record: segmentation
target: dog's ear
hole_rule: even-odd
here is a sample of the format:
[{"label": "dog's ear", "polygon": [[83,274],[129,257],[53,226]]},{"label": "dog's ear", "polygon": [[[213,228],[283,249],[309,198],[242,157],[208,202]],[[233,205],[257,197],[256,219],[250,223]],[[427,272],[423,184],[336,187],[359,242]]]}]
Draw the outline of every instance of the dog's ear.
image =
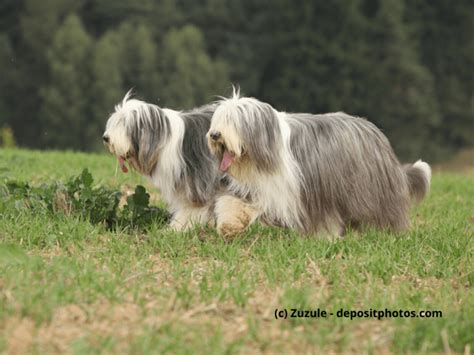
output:
[{"label": "dog's ear", "polygon": [[[170,133],[168,119],[161,109],[154,107],[147,111],[138,112],[134,123],[130,128],[130,136],[132,148],[132,154],[136,160],[136,163],[140,171],[146,175],[151,175],[159,159],[159,153]],[[146,117],[140,116],[146,112]]]},{"label": "dog's ear", "polygon": [[141,137],[138,144],[138,150],[136,156],[138,165],[140,169],[145,175],[150,176],[155,168],[159,158],[160,149],[162,146],[162,142],[160,142],[159,136],[152,131],[147,131],[142,129],[140,136]]},{"label": "dog's ear", "polygon": [[241,122],[241,134],[244,144],[244,148],[250,159],[255,165],[258,170],[267,172],[276,170],[280,163],[280,155],[279,150],[283,143],[277,115],[275,110],[268,104],[259,102],[258,108],[254,110],[249,110],[248,114],[249,116],[247,120]]}]

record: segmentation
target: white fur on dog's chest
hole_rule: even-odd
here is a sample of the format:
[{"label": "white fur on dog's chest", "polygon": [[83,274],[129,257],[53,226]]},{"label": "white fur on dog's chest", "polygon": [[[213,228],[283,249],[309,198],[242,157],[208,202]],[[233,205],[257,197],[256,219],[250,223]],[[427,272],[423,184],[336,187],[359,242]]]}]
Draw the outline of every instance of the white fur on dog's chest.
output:
[{"label": "white fur on dog's chest", "polygon": [[252,204],[257,210],[261,211],[263,217],[269,220],[277,220],[285,225],[295,227],[300,227],[298,222],[296,226],[294,221],[299,221],[301,217],[301,207],[299,203],[300,199],[299,195],[300,193],[298,186],[292,173],[288,170],[283,173],[261,176],[260,174],[256,175],[247,176],[248,181],[240,183],[232,179],[229,188],[238,194],[244,195],[248,194],[251,196]]}]

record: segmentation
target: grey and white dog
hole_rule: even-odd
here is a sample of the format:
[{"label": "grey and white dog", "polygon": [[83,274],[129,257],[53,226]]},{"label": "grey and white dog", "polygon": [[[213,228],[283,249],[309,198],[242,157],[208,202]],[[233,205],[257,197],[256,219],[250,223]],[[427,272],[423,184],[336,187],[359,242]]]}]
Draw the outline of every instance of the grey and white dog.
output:
[{"label": "grey and white dog", "polygon": [[[257,219],[273,225],[278,225],[294,228],[304,233],[320,233],[340,236],[349,228],[358,229],[364,226],[373,226],[394,231],[403,231],[410,227],[409,210],[412,200],[421,201],[430,189],[431,167],[420,160],[413,164],[402,166],[396,157],[387,138],[376,126],[365,119],[351,116],[344,113],[312,114],[278,112],[271,106],[254,98],[242,97],[235,91],[233,97],[221,100],[213,115],[210,129],[207,136],[210,149],[220,162],[220,169],[230,177],[229,189],[242,196],[249,196],[248,204],[229,198],[219,211],[228,223],[242,229]],[[241,214],[246,216],[245,221],[250,223],[242,223]]]},{"label": "grey and white dog", "polygon": [[129,91],[120,104],[115,107],[115,111],[108,119],[103,139],[109,151],[118,158],[122,171],[127,172],[126,162],[133,168],[150,179],[160,189],[161,195],[173,214],[171,226],[176,229],[186,228],[196,223],[203,224],[214,221],[214,209],[215,201],[223,187],[222,177],[207,145],[206,136],[216,105],[209,105],[183,112],[164,108],[132,98]]}]

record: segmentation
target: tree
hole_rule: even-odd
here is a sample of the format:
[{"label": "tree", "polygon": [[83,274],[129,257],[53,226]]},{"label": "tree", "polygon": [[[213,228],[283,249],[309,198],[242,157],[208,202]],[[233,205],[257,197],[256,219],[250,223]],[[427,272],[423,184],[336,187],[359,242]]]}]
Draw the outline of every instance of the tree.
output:
[{"label": "tree", "polygon": [[163,100],[167,106],[174,107],[182,109],[204,104],[215,98],[215,95],[222,92],[224,88],[230,87],[227,66],[220,60],[212,60],[206,52],[203,35],[197,27],[188,25],[180,29],[171,30],[164,38],[163,43],[161,60],[162,66],[161,71],[164,79],[162,85],[162,89],[161,93]]},{"label": "tree", "polygon": [[[338,0],[327,2],[308,2],[301,6],[287,11],[291,6],[291,0],[278,0],[274,4],[271,14],[273,20],[270,29],[274,45],[270,59],[264,69],[259,96],[279,108],[285,110],[308,112],[323,112],[344,110],[357,115],[363,110],[365,102],[364,92],[361,88],[365,74],[363,64],[365,60],[364,50],[367,46],[365,41],[366,23],[360,11],[358,1],[347,2]],[[293,30],[288,33],[288,27]]]},{"label": "tree", "polygon": [[[254,96],[259,96],[262,83],[262,75],[268,62],[275,53],[271,50],[275,47],[274,38],[274,22],[278,21],[274,17],[275,1],[261,1],[249,0],[231,1],[209,0],[179,0],[180,9],[184,16],[184,23],[194,25],[202,32],[205,39],[205,50],[213,58],[218,58],[227,64],[228,75],[232,82],[240,85],[245,93]],[[292,12],[299,8],[289,1],[289,7],[283,11]]]},{"label": "tree", "polygon": [[85,132],[90,122],[88,107],[88,97],[90,82],[89,69],[87,65],[91,47],[91,40],[83,27],[79,18],[75,15],[69,15],[55,34],[51,48],[48,51],[47,56],[51,72],[51,78],[48,84],[40,91],[44,102],[41,117],[44,130],[41,134],[41,139],[48,147],[63,148],[85,149],[89,146]]},{"label": "tree", "polygon": [[3,68],[5,70],[3,76],[1,81],[0,79],[0,129],[4,126],[10,123],[12,110],[11,103],[12,99],[11,95],[10,86],[14,80],[14,76],[16,73],[16,69],[12,63],[13,57],[13,52],[8,37],[4,34],[0,32],[0,68]]},{"label": "tree", "polygon": [[440,122],[439,108],[435,96],[433,79],[430,72],[421,64],[414,44],[408,36],[407,27],[403,20],[404,11],[403,2],[396,0],[384,0],[376,3],[376,7],[367,38],[372,44],[366,57],[368,90],[366,114],[373,120],[386,132],[395,150],[402,158],[411,160],[422,156],[429,161],[433,158],[439,145],[434,134]]},{"label": "tree", "polygon": [[42,140],[38,139],[38,132],[40,128],[40,121],[37,115],[38,108],[42,106],[40,91],[40,87],[49,81],[50,73],[48,59],[46,53],[58,28],[65,16],[79,6],[79,2],[72,0],[50,0],[46,1],[26,0],[22,4],[23,8],[15,28],[19,29],[19,33],[12,32],[15,60],[15,65],[17,69],[16,80],[11,83],[10,89],[16,97],[15,109],[12,113],[12,127],[21,145],[39,147]]},{"label": "tree", "polygon": [[[101,143],[97,138],[104,127],[104,123],[108,116],[124,94],[122,68],[122,55],[120,47],[120,39],[117,33],[113,31],[110,31],[105,34],[94,44],[91,67],[93,81],[90,98],[91,114],[91,121],[87,128],[86,136],[88,141]],[[91,144],[92,148],[95,145]]]},{"label": "tree", "polygon": [[107,32],[117,28],[125,22],[143,24],[147,26],[153,31],[154,37],[159,38],[172,26],[181,23],[181,14],[177,7],[176,0],[122,0],[118,1],[114,0],[81,0],[84,5],[81,10],[80,14],[87,29],[96,36],[101,36]]},{"label": "tree", "polygon": [[[383,129],[399,154],[405,159],[425,157],[431,161],[445,157],[439,153],[474,145],[472,132],[474,80],[470,68],[474,67],[473,27],[474,3],[469,0],[450,2],[443,0],[358,0],[306,1],[296,6],[292,0],[255,1],[189,0],[47,0],[3,0],[0,5],[0,65],[3,70],[0,82],[0,120],[11,126],[20,145],[34,147],[66,147],[71,141],[73,147],[83,149],[95,146],[106,116],[128,89],[133,88],[145,100],[172,107],[187,108],[210,101],[218,94],[229,93],[231,83],[240,84],[244,94],[255,96],[282,110],[320,112],[341,110],[368,118]],[[81,19],[81,30],[68,35],[73,41],[81,33],[89,41],[78,45],[89,55],[79,55],[58,38],[60,31],[64,37],[64,20],[72,13]],[[54,137],[40,137],[44,131],[57,136],[62,125],[58,117],[79,122],[78,141]]]},{"label": "tree", "polygon": [[472,133],[474,116],[474,77],[471,72],[474,65],[474,43],[472,36],[474,29],[474,3],[469,0],[462,0],[451,2],[437,0],[428,2],[420,0],[407,1],[407,9],[408,21],[414,29],[414,35],[417,39],[420,56],[423,63],[432,73],[435,83],[436,96],[441,114],[442,120],[439,130],[439,134],[442,138],[444,147],[454,149],[466,146],[474,146],[474,137]]},{"label": "tree", "polygon": [[160,81],[157,53],[158,51],[150,30],[147,25],[142,24],[136,25],[129,22],[125,22],[118,28],[117,33],[119,40],[118,44],[120,52],[122,77],[125,90],[133,89],[146,99],[155,102],[159,95],[158,90],[160,88],[159,79]]}]

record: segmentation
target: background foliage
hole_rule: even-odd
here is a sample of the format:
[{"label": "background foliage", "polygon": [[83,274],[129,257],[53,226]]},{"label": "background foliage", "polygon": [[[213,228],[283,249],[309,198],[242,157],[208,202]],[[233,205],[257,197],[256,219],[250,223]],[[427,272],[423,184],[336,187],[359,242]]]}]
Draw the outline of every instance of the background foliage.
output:
[{"label": "background foliage", "polygon": [[26,147],[95,150],[100,146],[100,135],[107,116],[128,89],[133,87],[142,99],[178,109],[185,109],[214,100],[216,95],[228,95],[232,83],[240,84],[243,92],[269,102],[280,110],[313,112],[344,111],[369,118],[386,132],[398,154],[404,159],[423,158],[430,161],[442,158],[453,151],[473,144],[474,85],[472,73],[474,66],[474,3],[469,0],[412,0],[296,1],[286,0],[80,0],[3,0],[0,4],[0,127],[12,127],[16,143]]}]

